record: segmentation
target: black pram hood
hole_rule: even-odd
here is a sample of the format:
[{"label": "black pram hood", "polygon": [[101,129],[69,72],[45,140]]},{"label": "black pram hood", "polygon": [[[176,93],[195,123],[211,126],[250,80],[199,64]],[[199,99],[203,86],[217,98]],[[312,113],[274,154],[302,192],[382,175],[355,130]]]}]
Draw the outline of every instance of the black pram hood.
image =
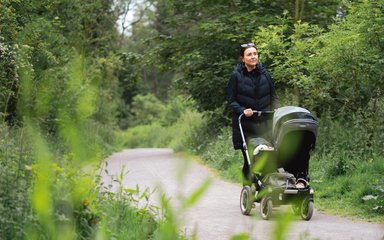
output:
[{"label": "black pram hood", "polygon": [[[305,129],[314,133],[315,137],[317,136],[317,132],[318,124],[316,119],[307,109],[295,106],[286,106],[276,109],[276,110],[273,117],[272,132],[275,140],[277,136],[280,129],[284,123],[290,120],[296,119],[300,123],[301,120],[303,122],[302,127],[308,129]],[[305,124],[307,120],[309,120],[314,124],[306,125]]]}]

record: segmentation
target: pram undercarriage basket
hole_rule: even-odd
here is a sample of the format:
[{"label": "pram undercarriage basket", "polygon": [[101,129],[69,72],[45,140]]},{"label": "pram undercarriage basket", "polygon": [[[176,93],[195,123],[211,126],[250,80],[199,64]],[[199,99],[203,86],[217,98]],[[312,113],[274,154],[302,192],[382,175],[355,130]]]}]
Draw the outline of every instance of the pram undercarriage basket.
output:
[{"label": "pram undercarriage basket", "polygon": [[[307,110],[303,108],[290,106],[280,108],[273,112],[261,112],[255,111],[259,116],[263,114],[273,114],[272,133],[272,139],[269,141],[260,138],[250,139],[247,146],[247,144],[241,124],[242,115],[240,115],[239,120],[240,131],[243,138],[244,145],[243,146],[246,152],[247,162],[252,170],[252,184],[244,186],[241,192],[240,201],[241,212],[245,215],[249,215],[256,202],[260,202],[260,213],[263,219],[270,219],[273,207],[277,207],[281,205],[292,205],[293,212],[300,215],[302,219],[307,220],[311,219],[313,212],[313,195],[314,191],[309,183],[309,175],[308,168],[309,164],[310,152],[314,149],[317,135],[318,123],[315,117]],[[248,145],[252,146],[251,151],[251,155],[248,151]]]}]

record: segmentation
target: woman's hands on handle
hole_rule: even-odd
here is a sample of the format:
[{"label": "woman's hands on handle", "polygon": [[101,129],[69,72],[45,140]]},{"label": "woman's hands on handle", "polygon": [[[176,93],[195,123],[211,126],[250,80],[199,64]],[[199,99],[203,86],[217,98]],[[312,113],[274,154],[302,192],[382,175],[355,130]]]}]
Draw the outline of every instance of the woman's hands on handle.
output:
[{"label": "woman's hands on handle", "polygon": [[246,117],[251,117],[253,115],[254,111],[250,108],[246,109],[243,111],[243,112]]},{"label": "woman's hands on handle", "polygon": [[242,116],[249,117],[250,117],[254,115],[255,114],[256,114],[260,117],[263,114],[267,114],[267,115],[271,114],[275,114],[273,113],[277,110],[269,111],[261,111],[253,110],[250,108],[248,108],[243,111],[244,112],[240,115],[240,119]]}]

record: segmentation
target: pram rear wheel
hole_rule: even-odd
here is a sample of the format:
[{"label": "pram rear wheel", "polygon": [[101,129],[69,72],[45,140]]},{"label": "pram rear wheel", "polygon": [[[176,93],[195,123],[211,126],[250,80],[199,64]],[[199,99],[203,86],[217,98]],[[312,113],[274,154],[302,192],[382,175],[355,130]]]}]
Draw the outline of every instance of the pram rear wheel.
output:
[{"label": "pram rear wheel", "polygon": [[300,208],[300,214],[302,219],[307,221],[310,220],[313,214],[314,207],[313,202],[313,201],[306,199],[304,200],[303,200],[301,205]]},{"label": "pram rear wheel", "polygon": [[252,193],[251,188],[250,186],[244,186],[242,189],[240,197],[240,208],[243,215],[250,215],[251,209],[252,211],[252,206],[254,201],[254,197]]},{"label": "pram rear wheel", "polygon": [[260,206],[260,211],[261,217],[265,220],[267,220],[271,217],[273,209],[272,199],[269,197],[264,197],[261,199]]}]

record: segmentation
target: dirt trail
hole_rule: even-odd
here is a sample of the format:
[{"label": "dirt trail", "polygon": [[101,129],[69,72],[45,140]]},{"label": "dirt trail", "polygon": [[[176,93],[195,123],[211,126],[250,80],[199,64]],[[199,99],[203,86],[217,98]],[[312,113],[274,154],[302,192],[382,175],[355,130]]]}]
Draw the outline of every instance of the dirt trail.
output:
[{"label": "dirt trail", "polygon": [[[242,216],[239,207],[239,198],[241,186],[227,182],[217,178],[205,167],[194,162],[183,159],[174,155],[172,149],[134,149],[121,151],[107,158],[109,175],[119,175],[124,165],[128,172],[122,184],[127,188],[136,188],[137,183],[142,191],[147,187],[153,189],[158,188],[150,200],[155,205],[160,206],[159,201],[160,191],[170,198],[175,210],[180,209],[181,198],[189,195],[207,179],[211,179],[212,183],[200,201],[187,211],[180,212],[178,216],[180,224],[188,235],[196,234],[199,240],[218,240],[228,239],[233,235],[246,232],[250,234],[252,239],[271,239],[273,235],[278,233],[276,229],[280,219],[276,217],[268,221],[261,219],[257,206],[252,212],[252,216]],[[311,221],[303,221],[298,218],[293,220],[284,239],[303,239],[340,240],[345,239],[352,240],[384,240],[384,224],[375,224],[363,222],[357,222],[316,212],[316,191],[315,193],[315,211]],[[111,184],[111,177],[104,175],[102,180],[106,184]],[[280,208],[274,215],[284,210]],[[116,188],[116,184],[112,183]]]}]

